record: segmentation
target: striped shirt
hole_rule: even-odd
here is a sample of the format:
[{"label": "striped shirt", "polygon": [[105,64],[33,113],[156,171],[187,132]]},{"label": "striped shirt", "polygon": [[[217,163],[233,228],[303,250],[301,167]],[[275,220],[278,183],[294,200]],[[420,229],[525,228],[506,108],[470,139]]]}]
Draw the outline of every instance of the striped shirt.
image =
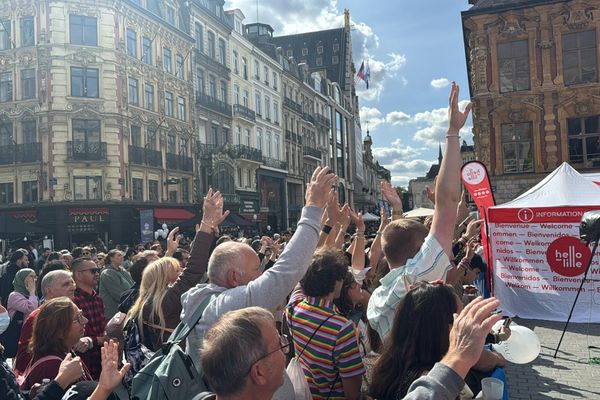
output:
[{"label": "striped shirt", "polygon": [[289,305],[286,309],[286,315],[292,336],[295,354],[299,355],[311,336],[323,321],[327,320],[318,330],[308,344],[302,355],[300,360],[314,400],[325,399],[345,399],[342,380],[363,375],[365,371],[360,354],[355,327],[353,322],[342,316],[332,302],[321,298],[306,297],[298,286],[291,297]]},{"label": "striped shirt", "polygon": [[397,307],[407,292],[409,283],[415,283],[419,281],[432,281],[445,278],[446,274],[452,266],[447,255],[433,234],[428,234],[418,253],[403,266],[391,269],[389,273],[380,280],[381,284],[371,295],[367,309],[367,317],[372,328],[378,332],[379,336],[383,340],[391,328]]}]

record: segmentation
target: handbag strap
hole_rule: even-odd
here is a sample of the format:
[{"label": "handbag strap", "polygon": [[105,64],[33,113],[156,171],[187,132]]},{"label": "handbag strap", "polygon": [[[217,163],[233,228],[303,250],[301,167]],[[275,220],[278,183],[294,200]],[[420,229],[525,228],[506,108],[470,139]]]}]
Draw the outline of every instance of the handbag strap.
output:
[{"label": "handbag strap", "polygon": [[[298,357],[299,358],[302,356],[306,348],[317,332],[323,325],[326,322],[332,317],[336,314],[331,314],[323,321],[320,324],[311,335],[310,337],[303,347]],[[293,316],[292,314],[293,310],[293,306],[290,306],[289,315],[290,313],[289,323],[290,321],[290,333],[292,336],[292,340],[293,338]]]},{"label": "handbag strap", "polygon": [[59,357],[54,355],[48,355],[39,359],[34,363],[32,364],[33,359],[31,360],[30,361],[24,372],[22,378],[24,382],[28,377],[31,372],[32,371],[39,365],[47,361],[55,359],[60,360],[64,360]]},{"label": "handbag strap", "polygon": [[180,343],[186,340],[190,333],[198,323],[202,317],[204,311],[211,301],[214,298],[218,297],[218,294],[213,294],[206,297],[200,304],[191,316],[187,321],[181,321],[175,329],[170,338],[169,336],[168,342],[175,343]]}]

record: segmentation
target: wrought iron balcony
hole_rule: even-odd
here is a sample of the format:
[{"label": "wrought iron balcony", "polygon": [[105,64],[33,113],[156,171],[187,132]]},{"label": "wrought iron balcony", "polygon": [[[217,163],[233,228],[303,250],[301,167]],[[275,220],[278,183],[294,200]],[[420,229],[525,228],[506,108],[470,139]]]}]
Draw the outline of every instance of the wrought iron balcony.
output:
[{"label": "wrought iron balcony", "polygon": [[302,106],[291,99],[287,97],[284,97],[284,106],[286,106],[299,113],[300,114],[302,114],[303,113]]},{"label": "wrought iron balcony", "polygon": [[182,155],[167,153],[167,169],[185,171],[193,171],[193,162],[192,158]]},{"label": "wrought iron balcony", "polygon": [[317,123],[328,128],[331,126],[331,123],[329,119],[319,114],[316,114],[315,119]]},{"label": "wrought iron balcony", "polygon": [[313,124],[315,123],[315,118],[310,114],[305,112],[304,114],[303,112],[302,118],[307,121]]},{"label": "wrought iron balcony", "polygon": [[90,142],[78,140],[76,141],[67,141],[67,159],[73,161],[107,161],[107,146],[106,142]]},{"label": "wrought iron balcony", "polygon": [[282,170],[287,170],[287,164],[286,162],[275,159],[268,157],[263,157],[263,164],[268,167],[274,168]]},{"label": "wrought iron balcony", "polygon": [[315,158],[316,159],[321,160],[322,154],[321,156],[321,151],[311,147],[306,146],[303,150],[304,150],[304,156],[309,157]]},{"label": "wrought iron balcony", "polygon": [[225,65],[196,48],[195,49],[195,57],[196,62],[200,63],[200,64],[205,66],[223,77],[228,77],[230,73],[230,69]]},{"label": "wrought iron balcony", "polygon": [[212,110],[231,117],[232,115],[232,110],[231,105],[228,104],[211,96],[209,96],[203,93],[197,93],[196,98],[196,103],[206,107]]},{"label": "wrought iron balcony", "polygon": [[2,146],[0,146],[0,165],[8,165],[17,163],[29,163],[42,161],[41,143],[35,142],[36,143],[13,144]]},{"label": "wrought iron balcony", "polygon": [[233,116],[236,117],[241,117],[252,122],[256,121],[256,115],[254,111],[244,106],[239,104],[235,104],[234,106],[233,104]]},{"label": "wrought iron balcony", "polygon": [[129,161],[134,164],[143,165],[162,168],[162,155],[160,151],[153,150],[141,147],[133,146],[129,146]]},{"label": "wrought iron balcony", "polygon": [[262,155],[262,151],[258,149],[245,145],[235,145],[232,150],[232,155],[236,158],[249,160],[261,163],[263,158]]}]

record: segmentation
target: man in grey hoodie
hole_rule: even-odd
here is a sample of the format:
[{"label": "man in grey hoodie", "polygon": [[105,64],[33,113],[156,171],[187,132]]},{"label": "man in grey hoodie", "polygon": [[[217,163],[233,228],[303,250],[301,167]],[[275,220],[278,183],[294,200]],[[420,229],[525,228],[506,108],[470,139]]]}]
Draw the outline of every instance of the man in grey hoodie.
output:
[{"label": "man in grey hoodie", "polygon": [[194,311],[207,296],[214,296],[206,308],[201,319],[187,339],[186,352],[190,355],[196,366],[200,365],[199,360],[199,350],[205,333],[221,316],[229,311],[255,306],[261,307],[274,312],[278,306],[286,303],[286,297],[305,274],[316,247],[319,238],[321,217],[325,206],[337,181],[337,176],[330,173],[329,167],[318,167],[314,172],[306,191],[304,207],[294,235],[273,267],[261,274],[260,262],[254,250],[248,245],[236,242],[226,242],[216,247],[208,262],[208,270],[209,284],[199,284],[182,295],[182,308],[181,321],[187,321]]}]

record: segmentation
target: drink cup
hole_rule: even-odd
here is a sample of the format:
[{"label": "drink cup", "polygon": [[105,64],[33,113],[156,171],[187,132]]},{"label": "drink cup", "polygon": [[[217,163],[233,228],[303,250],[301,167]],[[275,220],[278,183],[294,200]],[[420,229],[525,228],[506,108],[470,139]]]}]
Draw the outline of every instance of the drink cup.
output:
[{"label": "drink cup", "polygon": [[484,400],[503,400],[504,383],[502,380],[495,378],[490,377],[482,379],[481,383],[483,395]]}]

